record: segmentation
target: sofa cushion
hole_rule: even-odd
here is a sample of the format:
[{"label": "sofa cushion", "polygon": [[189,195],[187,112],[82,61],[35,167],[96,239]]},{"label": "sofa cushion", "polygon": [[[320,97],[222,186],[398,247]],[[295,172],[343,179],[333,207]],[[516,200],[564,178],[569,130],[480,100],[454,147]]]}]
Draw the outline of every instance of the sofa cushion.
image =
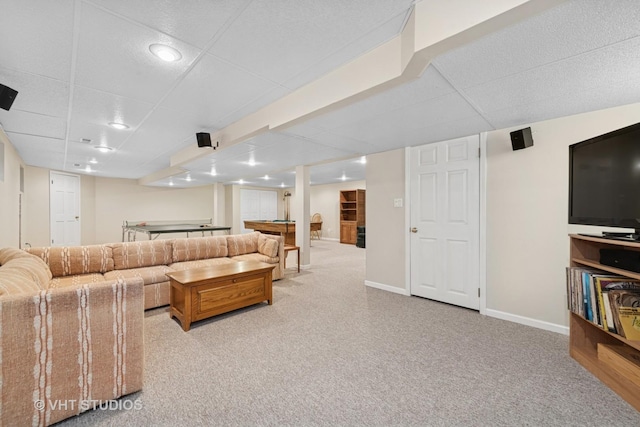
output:
[{"label": "sofa cushion", "polygon": [[259,253],[269,257],[274,258],[278,256],[278,252],[279,246],[277,240],[268,238],[261,233],[258,238],[258,251]]},{"label": "sofa cushion", "polygon": [[214,258],[198,260],[190,261],[186,261],[174,263],[169,266],[174,270],[181,271],[196,268],[212,266],[213,265],[220,265],[232,263],[237,262],[229,258],[223,257],[219,258]]},{"label": "sofa cushion", "polygon": [[87,284],[93,284],[103,282],[105,281],[105,276],[99,273],[90,273],[88,274],[83,274],[79,275],[67,276],[55,277],[50,281],[49,288],[54,289],[61,288],[69,286],[75,286]]},{"label": "sofa cushion", "polygon": [[179,238],[173,240],[173,262],[180,262],[204,259],[225,257],[228,255],[227,244],[227,240],[225,236],[207,236],[205,237]]},{"label": "sofa cushion", "polygon": [[105,245],[87,245],[85,246],[57,247],[39,247],[26,249],[26,251],[43,259],[48,265],[54,278],[55,277],[68,276],[92,273],[104,273],[114,269],[114,263],[111,246]]},{"label": "sofa cushion", "polygon": [[118,243],[111,244],[113,252],[114,268],[118,270],[160,265],[169,265],[172,261],[172,240],[150,240],[148,241],[142,241]]},{"label": "sofa cushion", "polygon": [[258,236],[262,233],[256,232],[251,233],[238,235],[231,235],[225,236],[227,240],[228,252],[228,256],[232,257],[243,254],[257,252],[258,250]]},{"label": "sofa cushion", "polygon": [[158,266],[153,266],[120,270],[115,270],[105,273],[105,279],[110,280],[122,278],[122,279],[126,279],[134,277],[139,277],[143,279],[144,285],[159,283],[169,281],[169,278],[164,274],[174,270],[164,265],[160,265]]},{"label": "sofa cushion", "polygon": [[280,258],[276,257],[271,257],[255,252],[257,253],[252,253],[240,255],[233,257],[232,260],[240,262],[241,261],[256,261],[268,263],[273,264],[277,264]]},{"label": "sofa cushion", "polygon": [[52,276],[50,270],[43,260],[33,255],[28,254],[20,249],[10,248],[0,249],[0,295],[10,295],[33,294],[46,289]]}]

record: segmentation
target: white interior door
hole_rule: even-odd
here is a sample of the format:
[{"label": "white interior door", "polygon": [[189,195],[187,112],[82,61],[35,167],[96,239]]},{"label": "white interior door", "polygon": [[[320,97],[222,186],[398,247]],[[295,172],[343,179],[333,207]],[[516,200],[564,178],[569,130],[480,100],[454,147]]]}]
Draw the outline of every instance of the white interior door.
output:
[{"label": "white interior door", "polygon": [[80,179],[78,175],[73,175],[56,172],[50,172],[50,208],[51,242],[51,246],[69,246],[80,245]]},{"label": "white interior door", "polygon": [[480,304],[479,289],[479,214],[480,210],[479,191],[479,135],[412,148],[410,163],[411,219],[411,285],[411,294],[477,310]]}]

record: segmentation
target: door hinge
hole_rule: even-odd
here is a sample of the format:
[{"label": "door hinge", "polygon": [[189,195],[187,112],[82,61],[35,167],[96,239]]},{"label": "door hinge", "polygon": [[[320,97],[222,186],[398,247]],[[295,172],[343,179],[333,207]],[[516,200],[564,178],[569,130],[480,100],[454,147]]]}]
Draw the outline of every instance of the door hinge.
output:
[{"label": "door hinge", "polygon": [[478,151],[478,157],[481,157],[481,149],[479,146]]},{"label": "door hinge", "polygon": [[480,292],[480,288],[478,288],[478,297],[480,297],[481,293]]}]

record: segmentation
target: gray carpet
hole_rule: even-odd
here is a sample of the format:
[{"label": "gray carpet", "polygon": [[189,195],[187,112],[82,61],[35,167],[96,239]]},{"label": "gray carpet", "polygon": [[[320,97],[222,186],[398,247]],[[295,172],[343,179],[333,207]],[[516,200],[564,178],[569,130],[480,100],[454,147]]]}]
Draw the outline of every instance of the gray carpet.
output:
[{"label": "gray carpet", "polygon": [[262,304],[196,323],[186,334],[165,307],[145,312],[145,389],[121,400],[131,407],[137,398],[140,410],[94,410],[63,422],[64,426],[83,425],[217,425],[228,426],[279,425],[330,425],[511,426],[640,426],[640,414],[569,357],[568,337],[488,317],[469,310],[414,297],[401,296],[364,286],[365,250],[329,241],[312,241],[312,268],[297,274],[289,262],[286,279],[274,282],[274,305]]}]

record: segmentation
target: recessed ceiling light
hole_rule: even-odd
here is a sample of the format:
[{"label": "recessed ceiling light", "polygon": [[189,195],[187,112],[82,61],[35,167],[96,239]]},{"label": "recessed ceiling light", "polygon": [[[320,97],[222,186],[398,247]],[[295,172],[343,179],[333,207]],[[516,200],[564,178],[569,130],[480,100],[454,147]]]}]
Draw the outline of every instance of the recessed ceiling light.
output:
[{"label": "recessed ceiling light", "polygon": [[284,188],[285,186],[284,182],[283,181],[280,185],[280,187]]},{"label": "recessed ceiling light", "polygon": [[104,153],[110,152],[114,149],[112,148],[104,145],[101,145],[93,147],[97,149],[101,152]]},{"label": "recessed ceiling light", "polygon": [[210,173],[211,176],[216,176],[217,174],[216,169],[213,167],[212,166]]},{"label": "recessed ceiling light", "polygon": [[266,175],[262,178],[265,180],[269,180],[271,178],[267,175]]},{"label": "recessed ceiling light", "polygon": [[156,56],[161,59],[167,62],[174,62],[179,60],[183,57],[180,52],[173,48],[165,45],[159,44],[153,44],[149,46],[149,50]]},{"label": "recessed ceiling light", "polygon": [[192,180],[191,176],[189,175],[187,175],[185,179],[187,182],[191,182]]},{"label": "recessed ceiling light", "polygon": [[93,159],[89,160],[89,163],[93,164],[97,164],[98,162],[95,158],[91,158]]},{"label": "recessed ceiling light", "polygon": [[360,160],[360,163],[365,164],[366,164],[367,160],[366,161],[366,156],[362,156]]},{"label": "recessed ceiling light", "polygon": [[116,122],[109,122],[108,125],[116,129],[121,130],[128,129],[129,127],[129,126],[122,123]]},{"label": "recessed ceiling light", "polygon": [[85,169],[85,172],[89,173],[93,171],[92,170],[90,166],[91,165],[87,165]]},{"label": "recessed ceiling light", "polygon": [[241,179],[237,182],[241,185],[244,184],[244,180],[242,179]]},{"label": "recessed ceiling light", "polygon": [[255,160],[252,159],[250,160],[246,163],[250,166],[255,166],[256,164]]},{"label": "recessed ceiling light", "polygon": [[345,174],[343,173],[342,177],[340,178],[342,181],[346,181],[347,178]]}]

